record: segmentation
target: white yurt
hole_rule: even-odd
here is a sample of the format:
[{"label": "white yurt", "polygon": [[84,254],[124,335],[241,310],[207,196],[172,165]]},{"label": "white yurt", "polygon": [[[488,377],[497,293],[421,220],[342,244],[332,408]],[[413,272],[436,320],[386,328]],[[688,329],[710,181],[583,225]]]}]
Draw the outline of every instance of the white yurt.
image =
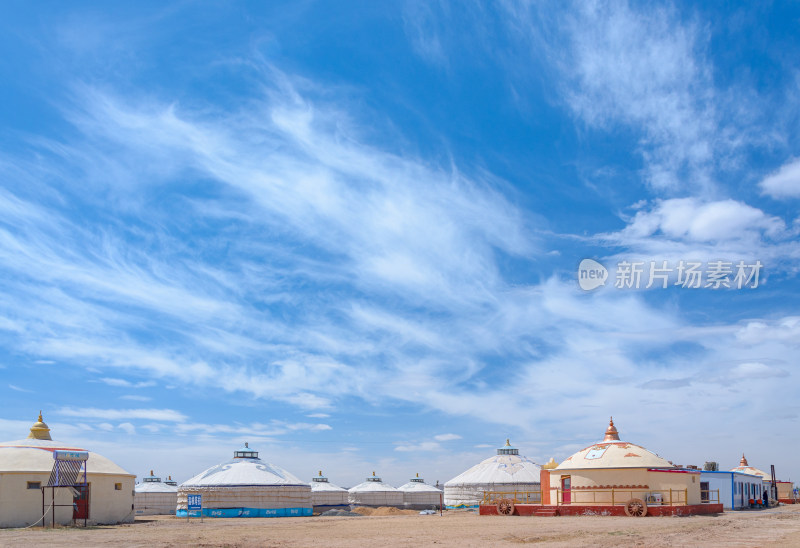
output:
[{"label": "white yurt", "polygon": [[323,476],[320,470],[319,475],[312,478],[311,487],[311,494],[314,513],[324,512],[331,509],[344,509],[349,508],[349,504],[348,500],[349,494],[347,490],[329,482],[328,478]]},{"label": "white yurt", "polygon": [[135,511],[135,515],[170,515],[175,513],[177,505],[177,487],[176,482],[169,480],[162,482],[160,477],[156,477],[151,469],[150,475],[142,478],[142,482],[137,484],[134,489],[135,493],[134,501]]},{"label": "white yurt", "polygon": [[[34,524],[51,526],[54,520],[57,524],[70,525],[74,519],[91,525],[129,523],[134,521],[134,489],[135,475],[129,473],[110,460],[98,454],[71,444],[52,440],[49,427],[44,422],[40,412],[37,422],[30,429],[30,433],[26,439],[0,443],[0,527],[26,527]],[[73,485],[69,487],[46,487],[53,484]],[[55,466],[58,461],[58,474]]]},{"label": "white yurt", "polygon": [[444,503],[447,508],[467,508],[478,507],[483,499],[483,492],[488,491],[539,491],[541,467],[528,458],[519,455],[519,450],[510,445],[510,441],[506,439],[506,445],[497,449],[497,454],[483,461],[445,483],[444,494]]},{"label": "white yurt", "polygon": [[287,471],[275,465],[262,461],[259,457],[258,452],[250,448],[246,442],[245,448],[235,451],[233,459],[212,467],[191,478],[179,486],[178,491],[176,515],[185,517],[187,513],[187,495],[201,495],[202,515],[212,517],[269,517],[312,516],[311,486]]},{"label": "white yurt", "polygon": [[442,502],[443,491],[431,485],[426,484],[417,472],[416,477],[410,479],[410,481],[397,489],[403,493],[404,508],[409,509],[423,510],[426,509],[440,509]]},{"label": "white yurt", "polygon": [[348,498],[350,505],[355,506],[378,507],[403,507],[403,493],[397,489],[389,485],[382,482],[381,478],[376,476],[374,471],[371,477],[366,478],[366,481],[350,489]]}]

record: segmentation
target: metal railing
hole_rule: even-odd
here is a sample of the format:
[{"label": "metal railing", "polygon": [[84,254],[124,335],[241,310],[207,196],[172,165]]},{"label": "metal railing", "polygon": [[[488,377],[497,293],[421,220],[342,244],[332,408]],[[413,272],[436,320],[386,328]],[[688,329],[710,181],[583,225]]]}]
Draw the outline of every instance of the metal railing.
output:
[{"label": "metal railing", "polygon": [[542,495],[541,491],[485,491],[483,495],[483,504],[494,504],[498,501],[504,499],[510,499],[516,504],[529,504],[542,505]]},{"label": "metal railing", "polygon": [[[674,506],[688,506],[688,488],[680,489],[656,490],[644,488],[574,488],[567,491],[568,501],[564,501],[564,490],[554,487],[551,491],[556,491],[555,506],[568,504],[581,505],[623,505],[633,498],[639,498],[649,505]],[[505,499],[511,500],[516,504],[542,505],[542,491],[484,491],[483,496],[483,504],[489,505]],[[720,500],[719,490],[701,490],[701,504],[719,504]]]}]

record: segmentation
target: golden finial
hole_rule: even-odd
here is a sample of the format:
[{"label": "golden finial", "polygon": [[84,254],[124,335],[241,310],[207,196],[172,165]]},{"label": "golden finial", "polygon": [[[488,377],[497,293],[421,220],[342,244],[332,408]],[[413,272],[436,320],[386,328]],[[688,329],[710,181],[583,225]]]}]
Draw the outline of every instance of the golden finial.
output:
[{"label": "golden finial", "polygon": [[617,429],[614,425],[613,421],[613,417],[611,417],[609,425],[605,433],[604,442],[613,441],[620,441]]},{"label": "golden finial", "polygon": [[416,473],[416,477],[419,478],[419,473]]},{"label": "golden finial", "polygon": [[506,443],[506,447],[510,447],[510,440],[511,439],[507,438]]},{"label": "golden finial", "polygon": [[373,471],[372,474],[373,477],[377,476],[376,475],[375,471]]},{"label": "golden finial", "polygon": [[150,475],[150,476],[154,476],[154,472],[151,468]]},{"label": "golden finial", "polygon": [[322,472],[320,469],[319,474],[319,476],[322,477]]},{"label": "golden finial", "polygon": [[556,468],[559,465],[555,461],[553,457],[551,457],[551,458],[547,463],[542,466],[542,468],[548,470]]},{"label": "golden finial", "polygon": [[40,410],[37,422],[32,425],[28,438],[29,439],[52,440],[49,427],[43,421],[41,410]]},{"label": "golden finial", "polygon": [[743,453],[739,466],[741,467],[745,467],[749,466],[748,463],[748,462],[744,454],[745,453]]}]

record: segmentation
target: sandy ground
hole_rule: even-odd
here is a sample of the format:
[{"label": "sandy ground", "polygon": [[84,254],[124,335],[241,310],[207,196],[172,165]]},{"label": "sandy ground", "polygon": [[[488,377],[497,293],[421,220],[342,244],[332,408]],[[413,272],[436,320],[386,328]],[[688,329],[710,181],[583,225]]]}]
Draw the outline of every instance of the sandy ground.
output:
[{"label": "sandy ground", "polygon": [[205,519],[203,523],[167,516],[138,518],[134,524],[91,528],[0,530],[0,546],[105,546],[136,547],[187,546],[271,547],[320,546],[342,547],[367,546],[453,546],[463,547],[512,546],[528,544],[571,547],[585,545],[605,547],[634,546],[658,547],[663,546],[800,546],[800,504],[762,511],[730,512],[715,516],[629,518],[625,517],[525,517],[481,516],[467,512],[445,512],[445,516],[409,514],[383,516],[243,519]]}]

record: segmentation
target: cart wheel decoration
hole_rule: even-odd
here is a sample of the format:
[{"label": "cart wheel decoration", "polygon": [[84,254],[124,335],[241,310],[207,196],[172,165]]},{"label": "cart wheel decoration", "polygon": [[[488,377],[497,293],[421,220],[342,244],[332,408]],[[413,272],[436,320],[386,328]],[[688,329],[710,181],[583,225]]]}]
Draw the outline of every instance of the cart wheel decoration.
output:
[{"label": "cart wheel decoration", "polygon": [[515,508],[513,501],[510,499],[502,499],[497,502],[497,511],[499,515],[513,515]]},{"label": "cart wheel decoration", "polygon": [[644,517],[647,513],[647,506],[645,502],[641,499],[637,498],[631,498],[625,505],[625,511],[628,516],[635,517]]}]

